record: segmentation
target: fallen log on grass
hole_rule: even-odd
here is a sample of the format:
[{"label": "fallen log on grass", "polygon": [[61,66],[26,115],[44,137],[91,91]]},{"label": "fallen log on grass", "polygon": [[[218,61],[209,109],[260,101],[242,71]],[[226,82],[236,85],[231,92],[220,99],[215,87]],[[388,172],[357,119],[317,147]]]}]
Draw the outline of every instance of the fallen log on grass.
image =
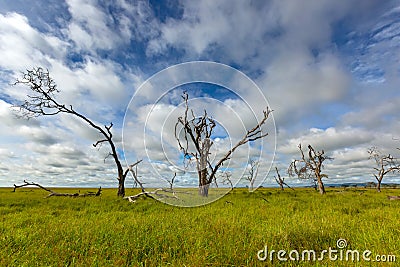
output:
[{"label": "fallen log on grass", "polygon": [[15,192],[17,188],[19,188],[29,186],[35,186],[48,192],[49,192],[49,196],[48,194],[45,198],[48,198],[54,196],[74,197],[81,197],[96,196],[100,196],[102,190],[100,186],[97,192],[88,192],[83,194],[77,193],[64,193],[56,192],[41,185],[36,183],[28,182],[25,180],[24,179],[24,184],[20,185],[18,185],[14,184],[14,188],[13,192]]},{"label": "fallen log on grass", "polygon": [[386,197],[390,200],[400,200],[400,196],[388,196]]},{"label": "fallen log on grass", "polygon": [[[135,195],[130,196],[126,196],[123,198],[128,200],[128,201],[133,203],[137,201],[136,200],[142,196],[145,196],[154,199],[156,199],[156,197],[161,198],[169,198],[180,199],[176,196],[176,192],[173,190],[161,188],[159,188],[153,191],[145,191],[143,187],[142,188],[142,192],[139,193]],[[172,193],[172,197],[171,195],[164,194],[160,192],[168,193]]]}]

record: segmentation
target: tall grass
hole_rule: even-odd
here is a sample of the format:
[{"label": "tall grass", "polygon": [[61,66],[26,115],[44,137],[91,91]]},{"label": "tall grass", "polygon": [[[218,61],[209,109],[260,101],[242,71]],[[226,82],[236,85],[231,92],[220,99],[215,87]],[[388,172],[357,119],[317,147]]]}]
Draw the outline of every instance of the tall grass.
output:
[{"label": "tall grass", "polygon": [[329,190],[325,196],[321,196],[312,190],[302,189],[281,192],[275,189],[262,189],[252,193],[240,189],[236,189],[221,199],[211,204],[194,208],[183,208],[170,206],[151,199],[142,199],[133,204],[116,197],[115,190],[105,189],[101,197],[81,198],[42,198],[47,194],[37,189],[24,188],[14,193],[9,189],[0,189],[0,266],[273,266],[277,265],[288,266],[375,266],[373,262],[317,261],[294,261],[280,262],[275,258],[273,262],[267,260],[263,262],[257,259],[257,252],[267,245],[269,250],[296,250],[312,249],[319,252],[330,247],[335,248],[337,239],[344,238],[348,243],[348,249],[370,250],[375,254],[396,254],[400,262],[400,201],[388,201],[385,194],[399,194],[400,191],[388,190],[380,194],[370,190]]}]

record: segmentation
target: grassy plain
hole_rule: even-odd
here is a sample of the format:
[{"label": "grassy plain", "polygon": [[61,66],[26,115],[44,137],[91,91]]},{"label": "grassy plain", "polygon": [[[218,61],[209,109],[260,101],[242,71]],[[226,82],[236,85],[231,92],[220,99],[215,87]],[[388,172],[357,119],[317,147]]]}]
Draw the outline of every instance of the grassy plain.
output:
[{"label": "grassy plain", "polygon": [[[104,189],[102,197],[72,198],[59,197],[43,198],[47,193],[38,189],[22,188],[13,193],[11,189],[2,188],[0,192],[0,266],[396,266],[396,263],[379,263],[373,261],[376,254],[396,256],[400,263],[400,201],[388,201],[385,195],[400,195],[400,190],[388,189],[379,194],[370,189],[328,189],[326,196],[321,196],[312,189],[300,189],[282,192],[277,189],[260,189],[253,193],[243,189],[236,189],[221,199],[208,205],[192,208],[185,208],[170,206],[151,199],[141,199],[133,204],[117,198],[115,189]],[[347,241],[347,249],[363,251],[367,249],[372,251],[371,262],[330,261],[328,257],[321,261],[278,261],[275,253],[274,260],[259,261],[256,253],[267,245],[269,250],[314,250],[318,253],[330,247],[336,250],[336,241],[341,238]],[[72,192],[78,190],[57,189]],[[130,195],[135,190],[128,190]]]}]

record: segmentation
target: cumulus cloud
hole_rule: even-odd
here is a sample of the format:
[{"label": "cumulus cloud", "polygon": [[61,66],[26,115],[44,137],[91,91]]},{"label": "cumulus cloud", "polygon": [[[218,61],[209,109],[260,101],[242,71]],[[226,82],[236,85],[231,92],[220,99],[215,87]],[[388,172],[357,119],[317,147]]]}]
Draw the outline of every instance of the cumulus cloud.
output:
[{"label": "cumulus cloud", "polygon": [[67,2],[69,11],[72,17],[72,22],[69,24],[68,33],[70,37],[76,44],[79,48],[87,50],[94,49],[111,49],[118,43],[119,37],[108,25],[113,23],[113,18],[104,12],[98,7],[96,2],[91,0],[85,1],[68,0]]},{"label": "cumulus cloud", "polygon": [[348,148],[359,145],[363,144],[367,144],[375,138],[372,134],[367,131],[355,128],[349,128],[337,129],[332,127],[324,130],[315,128],[310,129],[308,133],[305,133],[300,137],[289,139],[286,144],[278,148],[278,152],[289,153],[298,153],[298,145],[301,144],[304,149],[310,144],[317,150],[333,151],[332,150]]},{"label": "cumulus cloud", "polygon": [[98,49],[103,50],[111,50],[125,44],[129,44],[131,40],[136,41],[144,41],[158,35],[158,23],[154,16],[149,4],[144,1],[136,1],[132,3],[124,0],[120,0],[108,5],[100,5],[98,1],[90,0],[81,1],[73,0],[67,0],[68,9],[72,19],[68,26],[68,35],[78,48],[91,54]]},{"label": "cumulus cloud", "polygon": [[62,58],[65,54],[69,45],[68,43],[54,36],[42,33],[29,25],[28,19],[23,15],[15,13],[9,13],[5,14],[0,14],[0,48],[2,51],[2,56],[0,59],[0,66],[5,69],[18,70],[23,70],[30,67],[38,65],[48,65],[48,58]]},{"label": "cumulus cloud", "polygon": [[296,51],[287,51],[271,63],[268,67],[264,76],[259,78],[259,82],[272,106],[275,111],[274,114],[281,124],[289,124],[301,117],[313,114],[320,109],[323,104],[331,102],[339,101],[345,97],[349,83],[349,77],[343,69],[337,58],[331,54],[321,55],[316,59],[309,53],[304,53]]},{"label": "cumulus cloud", "polygon": [[372,130],[381,130],[393,132],[395,134],[397,130],[393,128],[400,126],[399,125],[398,121],[391,121],[400,111],[400,98],[396,97],[395,98],[387,99],[380,101],[379,100],[373,101],[370,99],[366,102],[362,101],[359,110],[350,111],[342,116],[340,121],[342,125],[355,125],[366,128]]}]

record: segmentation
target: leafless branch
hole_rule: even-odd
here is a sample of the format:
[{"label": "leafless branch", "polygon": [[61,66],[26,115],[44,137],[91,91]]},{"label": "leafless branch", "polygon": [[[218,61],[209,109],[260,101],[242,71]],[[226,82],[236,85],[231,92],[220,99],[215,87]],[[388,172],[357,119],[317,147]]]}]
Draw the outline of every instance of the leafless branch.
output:
[{"label": "leafless branch", "polygon": [[20,185],[18,185],[14,184],[14,188],[13,192],[15,192],[17,188],[25,187],[30,186],[34,186],[39,187],[39,188],[48,192],[49,192],[49,195],[44,198],[48,198],[54,196],[74,197],[79,197],[96,196],[100,196],[102,190],[100,186],[97,192],[88,192],[83,194],[77,193],[62,193],[56,192],[41,185],[37,183],[29,182],[28,183],[25,179],[24,181],[24,184]]},{"label": "leafless branch", "polygon": [[101,139],[103,140],[98,140],[94,145],[93,143],[93,147],[97,147],[98,145],[103,143],[104,142],[108,142],[108,139]]},{"label": "leafless branch", "polygon": [[237,148],[249,142],[257,140],[263,138],[268,135],[268,133],[262,134],[261,133],[261,128],[266,122],[269,116],[272,111],[268,107],[267,110],[263,112],[264,116],[262,120],[252,129],[247,132],[240,141],[237,142],[235,146],[234,146],[216,163],[214,168],[213,168],[209,179],[209,183],[210,183],[218,170],[223,164],[226,160],[227,161]]},{"label": "leafless branch", "polygon": [[133,170],[133,167],[137,166],[138,164],[142,162],[142,158],[141,160],[138,160],[134,163],[128,166],[128,167],[125,171],[124,175],[126,176],[129,171],[131,172],[134,179],[135,183],[139,185],[143,193],[144,191],[145,193],[144,183],[139,180],[137,174],[137,168],[135,172],[135,170]]},{"label": "leafless branch", "polygon": [[174,173],[174,175],[171,180],[170,180],[163,178],[169,185],[169,189],[172,190],[173,190],[173,187],[176,176],[176,173]]},{"label": "leafless branch", "polygon": [[228,171],[225,171],[221,173],[222,179],[222,183],[224,184],[228,184],[232,190],[234,187],[231,179],[232,173]]},{"label": "leafless branch", "polygon": [[295,190],[289,186],[284,180],[286,179],[284,178],[282,178],[279,172],[277,167],[275,165],[275,171],[276,169],[277,176],[274,176],[275,179],[279,186],[280,186],[281,190],[284,190],[284,185],[293,190]]}]

